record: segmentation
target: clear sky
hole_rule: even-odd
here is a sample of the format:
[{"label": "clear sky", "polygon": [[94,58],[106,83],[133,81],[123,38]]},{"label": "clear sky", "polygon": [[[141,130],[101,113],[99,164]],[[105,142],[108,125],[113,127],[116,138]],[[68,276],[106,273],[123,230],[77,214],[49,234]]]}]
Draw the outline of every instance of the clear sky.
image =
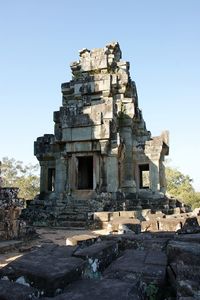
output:
[{"label": "clear sky", "polygon": [[58,110],[61,105],[61,97],[60,86],[62,82],[69,81],[71,77],[69,64],[73,61],[78,60],[78,50],[85,48],[89,49],[103,47],[111,41],[118,41],[121,47],[124,60],[130,61],[132,79],[136,82],[139,98],[139,104],[148,128],[155,135],[159,135],[162,130],[168,129],[170,133],[170,155],[171,165],[176,167],[193,178],[195,188],[200,191],[200,0],[194,0],[108,0],[73,0],[0,0],[0,126],[1,130],[0,159],[5,156],[13,157],[26,163],[36,163],[33,153],[33,140],[45,133],[53,133],[53,111]]}]

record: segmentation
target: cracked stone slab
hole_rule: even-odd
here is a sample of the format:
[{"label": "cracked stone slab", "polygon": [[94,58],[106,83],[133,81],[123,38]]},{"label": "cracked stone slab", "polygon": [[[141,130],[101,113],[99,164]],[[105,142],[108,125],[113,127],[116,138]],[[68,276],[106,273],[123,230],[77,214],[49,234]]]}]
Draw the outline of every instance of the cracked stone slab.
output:
[{"label": "cracked stone slab", "polygon": [[[114,279],[91,280],[87,279],[87,280],[78,281],[69,286],[66,291],[62,294],[57,296],[52,299],[59,300],[64,300],[68,299],[73,300],[93,300],[91,299],[100,300],[109,300],[113,299],[118,300],[140,300],[141,298],[138,292],[133,283],[129,283]],[[43,298],[45,300],[49,300],[53,298]]]},{"label": "cracked stone slab", "polygon": [[200,249],[200,245],[197,241],[197,243],[193,242],[177,241],[172,241],[168,244],[167,249],[167,253],[169,261],[169,262],[180,261],[184,263],[185,264],[192,265],[196,265],[200,266],[200,255],[199,257]]},{"label": "cracked stone slab", "polygon": [[[165,280],[167,259],[165,254],[159,250],[149,251],[145,251],[129,249],[127,250],[106,269],[103,274],[107,278],[115,278],[123,280],[137,280],[135,281],[141,280],[147,283],[154,282],[158,284],[163,284]],[[159,261],[156,261],[156,257],[158,257]]]},{"label": "cracked stone slab", "polygon": [[87,265],[84,271],[83,277],[90,278],[94,278],[99,277],[101,276],[100,272],[101,272],[115,259],[118,254],[118,243],[115,241],[100,241],[88,247],[82,249],[78,249],[74,254],[75,257],[79,257],[83,259],[87,262]]},{"label": "cracked stone slab", "polygon": [[71,256],[76,248],[73,247],[49,245],[43,247],[24,256],[12,262],[5,267],[1,271],[1,276],[7,276],[11,280],[16,281],[18,278],[23,276],[27,283],[43,292],[43,294],[49,296],[54,296],[56,289],[63,289],[66,285],[74,280],[79,279],[82,273],[85,263],[83,259],[74,257]]}]

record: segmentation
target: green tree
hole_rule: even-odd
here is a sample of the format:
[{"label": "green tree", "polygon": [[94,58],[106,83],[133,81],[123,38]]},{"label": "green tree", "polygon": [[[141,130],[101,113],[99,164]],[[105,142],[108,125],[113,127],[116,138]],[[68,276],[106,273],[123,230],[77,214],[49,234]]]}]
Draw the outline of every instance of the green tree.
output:
[{"label": "green tree", "polygon": [[182,173],[177,169],[176,168],[166,167],[166,172],[167,188],[167,192],[169,195],[174,197],[180,200],[180,201],[192,206],[193,208],[198,207],[200,207],[200,193],[195,191],[195,190],[192,184],[192,180],[189,176]]},{"label": "green tree", "polygon": [[39,167],[37,164],[35,165],[30,164],[26,165],[21,161],[17,161],[13,158],[4,157],[2,158],[1,169],[2,187],[18,187],[19,189],[19,195],[17,195],[21,198],[25,198],[23,199],[28,200],[34,199],[35,195],[39,193],[39,177],[37,173]]}]

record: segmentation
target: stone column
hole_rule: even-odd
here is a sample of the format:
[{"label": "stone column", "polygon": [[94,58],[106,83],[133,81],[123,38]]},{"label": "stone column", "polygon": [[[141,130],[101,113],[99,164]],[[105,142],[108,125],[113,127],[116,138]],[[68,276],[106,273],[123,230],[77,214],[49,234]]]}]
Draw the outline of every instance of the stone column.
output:
[{"label": "stone column", "polygon": [[117,192],[119,184],[118,179],[118,160],[116,155],[109,155],[107,158],[107,191],[112,193]]},{"label": "stone column", "polygon": [[165,166],[163,160],[164,162],[164,156],[165,155],[161,156],[159,164],[159,171],[160,187],[160,191],[164,193],[165,195],[166,191],[166,186],[167,186],[165,174]]},{"label": "stone column", "polygon": [[100,171],[101,176],[100,174],[101,180],[101,185],[100,189],[102,192],[106,192],[107,190],[107,181],[106,166],[106,157],[105,155],[101,155],[101,173]]},{"label": "stone column", "polygon": [[108,155],[107,151],[108,141],[106,140],[100,140],[99,143],[100,143],[101,153],[101,165],[100,172],[101,184],[100,189],[102,192],[106,192],[107,190],[107,173],[106,169],[107,161],[107,155]]},{"label": "stone column", "polygon": [[66,158],[62,157],[61,157],[57,159],[56,160],[56,167],[55,184],[55,191],[58,196],[62,193],[64,193],[66,189],[67,183],[67,169],[66,162],[67,164]]},{"label": "stone column", "polygon": [[133,162],[132,143],[132,128],[130,127],[123,127],[121,131],[121,135],[123,140],[124,146],[124,156],[122,162],[122,190],[125,192],[131,193],[132,192],[136,192],[136,185],[134,179],[134,172],[133,168],[134,168]]},{"label": "stone column", "polygon": [[40,193],[46,193],[48,190],[48,166],[46,161],[40,161]]},{"label": "stone column", "polygon": [[150,167],[149,175],[150,177],[150,189],[154,192],[156,192],[160,190],[160,186],[159,169],[159,159],[155,160],[151,160],[150,163],[149,167]]}]

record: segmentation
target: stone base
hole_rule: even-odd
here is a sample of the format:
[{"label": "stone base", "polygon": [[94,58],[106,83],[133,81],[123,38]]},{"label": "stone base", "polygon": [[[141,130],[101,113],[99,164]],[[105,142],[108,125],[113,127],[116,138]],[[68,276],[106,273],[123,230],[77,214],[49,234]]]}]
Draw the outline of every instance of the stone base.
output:
[{"label": "stone base", "polygon": [[[108,212],[137,211],[142,215],[144,210],[149,210],[154,213],[157,211],[161,211],[166,214],[174,213],[177,210],[176,205],[176,199],[171,199],[167,197],[162,193],[154,193],[148,190],[149,191],[141,191],[138,193],[132,193],[128,192],[126,193],[118,192],[114,193],[102,192],[94,195],[94,198],[91,198],[91,192],[87,198],[88,193],[84,195],[84,199],[81,199],[81,193],[79,193],[79,197],[75,198],[70,195],[62,194],[62,201],[58,201],[57,198],[52,199],[36,199],[32,201],[27,209],[23,210],[22,214],[22,218],[33,225],[39,226],[68,227],[68,228],[75,227],[86,227],[93,224],[93,212]],[[183,208],[178,207],[181,211]]]}]

